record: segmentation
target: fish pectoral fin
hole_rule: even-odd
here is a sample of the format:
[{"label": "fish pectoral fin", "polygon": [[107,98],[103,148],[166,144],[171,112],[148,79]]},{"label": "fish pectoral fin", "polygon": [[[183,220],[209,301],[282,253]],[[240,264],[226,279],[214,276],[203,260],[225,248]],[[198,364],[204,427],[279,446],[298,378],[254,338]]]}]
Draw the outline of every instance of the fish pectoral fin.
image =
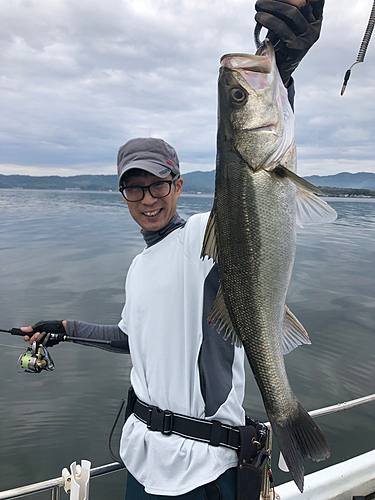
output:
[{"label": "fish pectoral fin", "polygon": [[282,165],[277,165],[274,169],[270,171],[270,174],[280,178],[287,178],[296,185],[297,189],[296,196],[296,224],[302,228],[304,224],[319,224],[325,222],[333,222],[337,217],[337,212],[323,200],[315,195],[325,195],[320,189],[299,176]]},{"label": "fish pectoral fin", "polygon": [[215,263],[218,263],[218,254],[216,236],[215,225],[216,217],[214,207],[211,211],[207,224],[201,253],[200,258],[204,259],[205,256],[212,258]]},{"label": "fish pectoral fin", "polygon": [[315,194],[324,195],[324,193],[317,187],[299,176],[287,168],[280,164],[277,164],[270,172],[271,174],[279,178],[287,178],[297,186],[297,188],[302,189],[308,192]]},{"label": "fish pectoral fin", "polygon": [[236,344],[237,348],[242,346],[242,341],[236,333],[227,308],[225,303],[221,285],[220,286],[217,295],[210,312],[208,319],[208,323],[215,327],[219,333],[223,330],[225,331],[223,337],[225,341],[230,337],[232,338],[232,342]]},{"label": "fish pectoral fin", "polygon": [[282,343],[283,355],[287,354],[293,350],[300,345],[307,344],[311,344],[309,336],[307,332],[299,321],[286,305],[282,336]]},{"label": "fish pectoral fin", "polygon": [[317,196],[300,188],[297,185],[296,202],[296,224],[303,229],[304,224],[317,224],[325,222],[332,222],[337,218],[337,214],[335,210],[323,200]]}]

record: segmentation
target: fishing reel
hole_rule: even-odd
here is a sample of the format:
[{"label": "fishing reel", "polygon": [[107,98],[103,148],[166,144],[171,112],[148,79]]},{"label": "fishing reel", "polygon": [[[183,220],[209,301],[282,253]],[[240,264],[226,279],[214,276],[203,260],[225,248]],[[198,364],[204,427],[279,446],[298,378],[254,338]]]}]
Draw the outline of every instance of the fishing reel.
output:
[{"label": "fishing reel", "polygon": [[39,373],[43,370],[49,371],[53,371],[55,367],[51,356],[47,349],[43,344],[43,342],[34,341],[31,347],[26,349],[25,353],[19,356],[17,363],[17,370],[20,374],[23,370],[23,372],[32,373]]},{"label": "fishing reel", "polygon": [[[47,347],[51,347],[66,339],[67,337],[61,333],[50,333],[43,331],[30,347],[27,348],[24,354],[20,355],[17,362],[17,369],[18,373],[24,372],[31,373],[39,373],[44,370],[47,371],[54,371],[55,366]],[[0,332],[2,332],[23,337],[28,334],[19,328],[13,328],[8,330],[0,329]]]},{"label": "fishing reel", "polygon": [[[60,331],[59,333],[50,333],[43,331],[33,343],[31,347],[28,347],[24,353],[18,358],[17,365],[17,370],[20,374],[21,372],[32,373],[39,373],[43,371],[53,371],[55,366],[47,347],[52,347],[61,342],[78,342],[87,345],[94,345],[105,349],[109,347],[115,349],[115,352],[129,352],[128,344],[128,340],[111,340],[95,339],[75,337],[70,337]],[[8,330],[0,329],[0,331],[8,334],[20,336],[31,335],[31,333],[26,333],[19,328],[13,328]],[[40,323],[34,326],[40,326]]]}]

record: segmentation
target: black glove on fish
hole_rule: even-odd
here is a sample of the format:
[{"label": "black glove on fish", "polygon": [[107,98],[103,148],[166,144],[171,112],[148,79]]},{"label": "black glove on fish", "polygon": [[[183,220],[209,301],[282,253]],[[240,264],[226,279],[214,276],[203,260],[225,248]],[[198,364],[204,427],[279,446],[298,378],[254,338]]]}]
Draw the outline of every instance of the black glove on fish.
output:
[{"label": "black glove on fish", "polygon": [[[33,333],[40,332],[46,334],[53,333],[58,335],[56,339],[51,340],[48,338],[46,342],[44,338],[45,334],[41,339],[41,335],[38,339],[38,341],[43,341],[43,345],[46,347],[51,347],[58,344],[63,338],[66,333],[63,323],[59,320],[51,320],[47,321],[40,321],[33,325],[32,324]],[[33,334],[25,334],[30,336]]]},{"label": "black glove on fish", "polygon": [[273,45],[275,50],[277,64],[283,83],[287,83],[292,73],[311,47],[319,38],[322,24],[323,14],[324,0],[307,1],[305,6],[299,9],[294,5],[278,0],[258,0],[255,5],[256,13],[255,20],[260,24],[268,29],[267,37]]}]

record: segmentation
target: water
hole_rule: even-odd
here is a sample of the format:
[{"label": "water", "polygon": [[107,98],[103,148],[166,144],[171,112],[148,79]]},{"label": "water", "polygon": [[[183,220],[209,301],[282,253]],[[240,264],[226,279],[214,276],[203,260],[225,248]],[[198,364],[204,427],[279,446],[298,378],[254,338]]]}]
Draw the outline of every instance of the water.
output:
[{"label": "water", "polygon": [[[124,278],[132,259],[144,246],[138,227],[132,220],[118,193],[0,190],[0,328],[27,325],[42,319],[78,319],[94,323],[115,324],[119,320],[124,298]],[[340,216],[336,222],[298,231],[298,248],[287,304],[309,332],[313,345],[300,347],[285,358],[292,387],[307,409],[314,409],[374,393],[375,337],[375,200],[359,199],[329,199]],[[65,343],[50,350],[56,366],[55,372],[35,374],[17,373],[16,362],[24,346],[23,339],[0,333],[0,359],[0,491],[11,488],[60,476],[61,470],[75,460],[90,459],[93,467],[111,462],[106,445],[107,435],[121,398],[126,397],[129,381],[130,364],[128,356]],[[332,456],[326,463],[306,463],[306,471],[310,472],[375,448],[375,429],[373,425],[375,402],[336,415],[323,417],[318,420],[331,445]],[[121,472],[93,480],[90,489],[90,500],[123,499],[126,474]],[[185,219],[194,213],[211,210],[212,196],[184,195],[179,199],[179,212]],[[249,371],[245,404],[248,414],[259,419],[266,419],[259,392]],[[277,483],[288,481],[289,475],[278,471],[274,463],[274,475]],[[42,500],[50,498],[50,494],[44,493],[35,497]]]}]

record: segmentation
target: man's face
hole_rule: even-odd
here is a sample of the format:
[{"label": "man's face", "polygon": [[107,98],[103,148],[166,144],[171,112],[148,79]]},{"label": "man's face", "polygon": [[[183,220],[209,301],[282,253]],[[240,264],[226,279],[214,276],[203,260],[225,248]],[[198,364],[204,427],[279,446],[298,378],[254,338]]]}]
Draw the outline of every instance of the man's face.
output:
[{"label": "man's face", "polygon": [[[132,217],[141,227],[145,231],[156,231],[161,229],[166,226],[171,219],[177,212],[177,201],[182,191],[183,180],[179,177],[172,186],[169,195],[163,198],[153,198],[147,188],[143,200],[135,202],[124,201],[128,205],[129,211]],[[126,186],[148,186],[153,183],[173,179],[173,174],[164,179],[148,173],[146,175],[130,177],[126,182]]]}]

